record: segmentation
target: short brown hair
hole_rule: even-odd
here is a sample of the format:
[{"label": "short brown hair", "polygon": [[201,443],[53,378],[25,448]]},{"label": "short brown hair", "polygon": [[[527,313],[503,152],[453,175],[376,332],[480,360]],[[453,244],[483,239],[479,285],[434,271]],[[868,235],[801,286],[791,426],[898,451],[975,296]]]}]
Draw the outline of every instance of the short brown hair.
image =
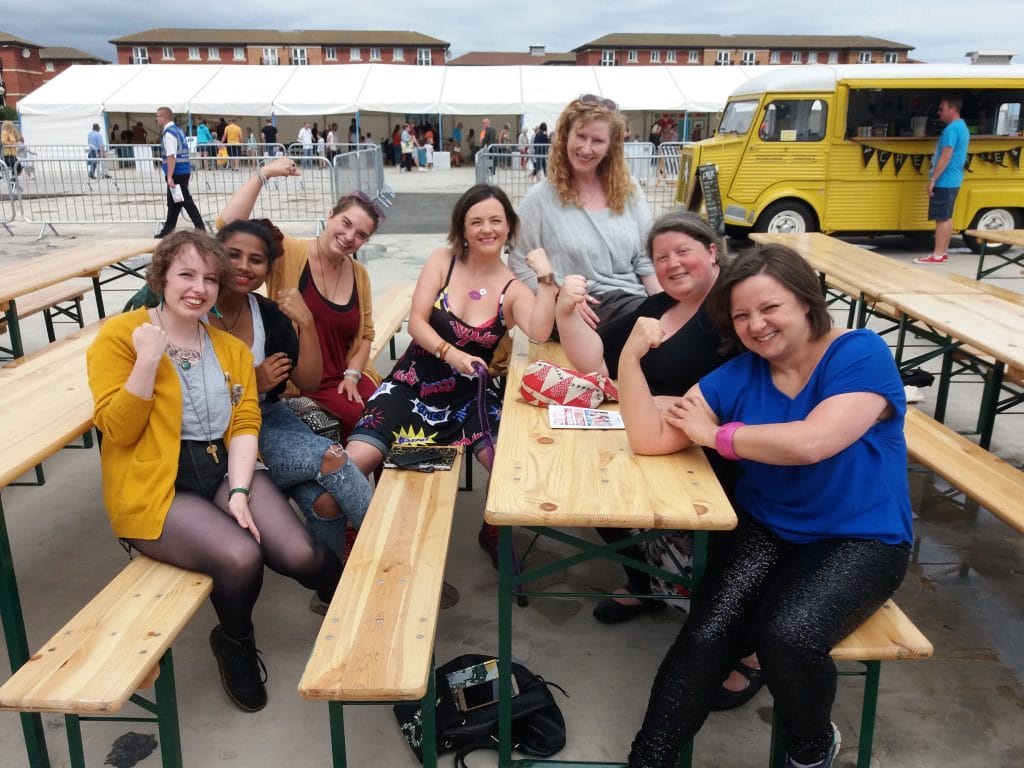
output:
[{"label": "short brown hair", "polygon": [[794,294],[799,301],[808,307],[807,317],[811,330],[812,339],[817,340],[826,334],[832,327],[832,319],[828,310],[817,273],[799,254],[789,247],[778,244],[765,244],[748,248],[724,265],[706,301],[707,310],[723,339],[721,351],[727,353],[744,349],[734,329],[731,311],[731,296],[733,288],[744,280],[759,274],[769,275]]},{"label": "short brown hair", "polygon": [[653,259],[653,243],[658,236],[667,232],[676,232],[684,234],[701,243],[709,250],[713,244],[716,249],[716,264],[723,265],[727,258],[727,249],[724,239],[717,235],[707,221],[694,212],[683,210],[674,210],[659,217],[652,226],[646,242],[646,254]]},{"label": "short brown hair", "polygon": [[154,250],[152,259],[146,273],[146,283],[155,294],[162,296],[166,281],[166,276],[175,257],[179,255],[184,248],[191,245],[208,266],[212,267],[222,288],[227,284],[233,273],[232,265],[221,243],[204,232],[196,230],[182,230],[171,234],[161,240]]},{"label": "short brown hair", "polygon": [[381,215],[373,203],[367,199],[364,199],[356,193],[350,193],[340,197],[330,213],[332,217],[341,213],[353,207],[358,207],[370,217],[373,223],[374,231],[368,234],[373,235],[381,223]]},{"label": "short brown hair", "polygon": [[464,244],[465,240],[465,221],[469,211],[474,205],[489,199],[496,199],[502,205],[509,229],[507,245],[512,247],[518,233],[519,219],[510,200],[506,194],[500,187],[486,184],[477,184],[466,191],[458,200],[452,210],[450,229],[448,235],[448,243],[454,255],[461,261],[465,261],[468,256],[467,249]]}]

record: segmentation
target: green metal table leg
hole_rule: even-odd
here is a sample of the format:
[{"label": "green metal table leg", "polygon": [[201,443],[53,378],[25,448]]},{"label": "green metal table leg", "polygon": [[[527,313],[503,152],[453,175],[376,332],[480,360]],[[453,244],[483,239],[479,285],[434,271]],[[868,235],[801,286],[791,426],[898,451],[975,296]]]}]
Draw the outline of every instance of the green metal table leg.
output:
[{"label": "green metal table leg", "polygon": [[680,751],[677,763],[677,768],[691,768],[692,764],[693,746],[693,739],[684,745]]},{"label": "green metal table leg", "polygon": [[782,768],[785,760],[785,748],[784,739],[782,733],[782,719],[777,706],[773,708],[769,763],[769,768]]},{"label": "green metal table leg", "polygon": [[[30,655],[13,562],[3,508],[0,499],[0,614],[11,670],[16,671],[28,660]],[[20,718],[30,768],[50,768],[43,725],[39,713],[21,713]]]},{"label": "green metal table leg", "polygon": [[428,673],[428,681],[426,694],[421,702],[422,724],[422,751],[423,759],[422,764],[424,768],[437,768],[437,752],[435,714],[436,716],[436,692],[435,687],[434,658],[432,654],[430,667]]},{"label": "green metal table leg", "polygon": [[24,356],[24,352],[23,343],[20,331],[20,327],[15,300],[11,300],[6,313],[6,321],[11,341],[11,350],[13,358],[18,358]]},{"label": "green metal table leg", "polygon": [[154,695],[163,768],[183,768],[183,764],[172,652],[169,647],[159,662],[160,670],[154,686]]},{"label": "green metal table leg", "polygon": [[1005,368],[1005,364],[997,360],[991,372],[990,378],[985,387],[978,423],[980,447],[988,449],[990,445],[995,421]]},{"label": "green metal table leg", "polygon": [[102,296],[102,292],[100,276],[96,275],[92,279],[98,314],[100,318],[105,317],[105,309]]},{"label": "green metal table leg", "polygon": [[944,422],[946,408],[948,400],[948,395],[951,382],[953,349],[948,347],[943,354],[935,407],[934,410],[934,419],[940,423]]},{"label": "green metal table leg", "polygon": [[71,768],[86,768],[80,720],[78,716],[73,714],[65,715],[65,723],[66,733],[69,750],[69,761]]},{"label": "green metal table leg", "polygon": [[978,267],[975,280],[981,281],[985,274],[983,267],[985,257],[988,243],[982,239],[981,243],[981,247],[979,255]]},{"label": "green metal table leg", "polygon": [[330,724],[332,755],[332,763],[334,768],[347,768],[344,718],[344,704],[340,701],[329,701],[328,705]]},{"label": "green metal table leg", "polygon": [[498,651],[499,695],[498,768],[510,768],[512,747],[511,726],[511,628],[513,549],[511,527],[501,526],[499,530],[499,628]]},{"label": "green metal table leg", "polygon": [[865,677],[865,685],[862,709],[860,741],[858,749],[857,768],[870,768],[877,706],[877,701],[880,678],[881,661],[862,661],[866,668]]}]

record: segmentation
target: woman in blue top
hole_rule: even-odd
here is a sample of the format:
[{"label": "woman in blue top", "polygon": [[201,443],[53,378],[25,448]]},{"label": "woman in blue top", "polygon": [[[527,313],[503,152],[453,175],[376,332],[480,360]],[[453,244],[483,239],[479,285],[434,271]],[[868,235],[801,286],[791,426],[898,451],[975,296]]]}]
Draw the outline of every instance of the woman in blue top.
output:
[{"label": "woman in blue top", "polygon": [[657,320],[641,319],[624,348],[620,362],[621,405],[631,445],[640,454],[667,454],[694,443],[715,449],[744,468],[735,493],[742,511],[736,532],[720,539],[687,621],[658,670],[644,722],[633,743],[629,764],[632,768],[674,767],[680,748],[694,737],[706,718],[715,693],[736,659],[755,650],[783,721],[788,767],[830,767],[839,747],[839,734],[829,719],[836,688],[836,673],[829,650],[869,617],[895,592],[906,570],[912,537],[903,424],[906,405],[900,376],[886,344],[872,331],[833,329],[815,273],[796,253],[782,245],[753,247],[725,266],[708,300],[708,309],[728,345],[749,350],[703,377],[682,399],[661,414],[641,383],[640,357],[662,341]]}]

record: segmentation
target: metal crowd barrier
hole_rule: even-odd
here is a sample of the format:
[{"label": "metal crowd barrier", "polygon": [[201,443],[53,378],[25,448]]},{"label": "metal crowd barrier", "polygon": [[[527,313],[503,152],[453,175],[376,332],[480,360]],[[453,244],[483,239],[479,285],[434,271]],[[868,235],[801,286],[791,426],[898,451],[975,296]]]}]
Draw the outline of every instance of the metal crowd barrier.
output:
[{"label": "metal crowd barrier", "polygon": [[[16,187],[8,179],[0,192],[0,224],[14,219],[20,206],[21,218],[44,228],[62,224],[103,223],[152,223],[155,230],[166,218],[166,184],[161,168],[158,145],[116,145],[96,159],[95,179],[88,176],[88,146],[34,146],[26,149],[26,161]],[[273,178],[257,199],[253,216],[270,218],[276,223],[321,223],[340,196],[357,188],[388,206],[393,195],[385,184],[379,146],[361,144],[356,151],[338,154],[332,164],[322,157],[300,158],[301,177]],[[271,154],[233,158],[193,156],[189,191],[209,225],[241,184],[262,164],[275,158]]]},{"label": "metal crowd barrier", "polygon": [[[663,143],[656,149],[650,142],[626,142],[625,147],[626,163],[631,175],[637,180],[654,218],[678,207],[674,200],[683,143]],[[533,184],[543,178],[543,174],[532,171],[541,163],[548,161],[549,147],[543,153],[537,153],[528,145],[497,145],[493,144],[478,151],[475,161],[476,182],[494,184],[502,188],[516,206]]]}]

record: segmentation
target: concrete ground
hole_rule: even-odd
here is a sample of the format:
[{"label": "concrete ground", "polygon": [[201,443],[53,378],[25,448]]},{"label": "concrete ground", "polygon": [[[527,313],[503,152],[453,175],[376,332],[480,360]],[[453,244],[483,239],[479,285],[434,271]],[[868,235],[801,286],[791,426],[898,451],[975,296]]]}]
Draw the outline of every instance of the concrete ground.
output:
[{"label": "concrete ground", "polygon": [[[886,768],[1013,768],[1024,761],[1024,539],[985,511],[941,500],[933,490],[943,484],[924,471],[911,473],[917,539],[912,566],[895,599],[936,646],[934,659],[883,665],[873,765]],[[308,594],[296,584],[269,572],[256,613],[257,640],[269,670],[270,704],[261,713],[245,714],[231,705],[221,689],[206,636],[216,620],[208,605],[203,608],[173,645],[185,765],[311,768],[330,764],[327,706],[300,700],[295,690],[321,618],[307,610]],[[528,607],[515,609],[514,654],[532,669],[566,688],[572,698],[555,694],[567,719],[568,745],[558,757],[585,760],[623,760],[642,715],[655,668],[685,617],[673,609],[617,627],[600,626],[591,618],[592,599],[533,599]],[[31,647],[38,647],[122,567],[125,555],[112,536],[102,508],[98,451],[65,449],[46,462],[46,486],[3,488],[4,505]],[[386,228],[363,253],[377,293],[396,281],[414,280],[427,253],[444,239],[452,197],[472,183],[472,170],[399,175],[388,168],[388,180],[400,195]],[[439,663],[465,652],[497,651],[496,573],[475,541],[484,505],[486,474],[477,466],[475,490],[459,494],[446,578],[461,591],[461,602],[441,613],[435,653]],[[715,768],[767,765],[771,699],[763,690],[744,708],[711,716],[697,739],[694,765]],[[361,706],[347,709],[350,765],[413,768],[417,764],[401,736],[389,706]],[[90,236],[148,236],[150,225],[66,226],[36,243],[37,226],[15,223],[12,237],[0,230],[0,265]],[[843,734],[843,745],[836,767],[855,765],[861,685],[858,679],[841,678],[833,716]],[[87,764],[102,766],[116,738],[129,731],[151,733],[156,729],[125,723],[84,725]],[[17,715],[0,713],[0,768],[22,768],[26,762]],[[1018,466],[1024,458],[1019,416],[999,416],[992,450]],[[593,564],[572,569],[565,581],[573,588],[603,590],[616,586],[621,576],[612,565]],[[948,421],[957,428],[970,428],[981,387],[956,383]],[[928,249],[897,238],[856,241],[907,263]],[[67,765],[63,718],[44,715],[52,764]],[[432,234],[406,234],[401,210],[436,219]],[[957,252],[946,265],[919,268],[973,274],[977,257]],[[30,349],[45,343],[42,319],[35,317],[23,322]],[[160,765],[157,753],[108,761],[121,767]],[[470,759],[473,767],[496,764],[491,752]],[[994,282],[1021,290],[1020,280],[1002,279]],[[0,680],[9,673],[5,662],[0,662]]]}]

